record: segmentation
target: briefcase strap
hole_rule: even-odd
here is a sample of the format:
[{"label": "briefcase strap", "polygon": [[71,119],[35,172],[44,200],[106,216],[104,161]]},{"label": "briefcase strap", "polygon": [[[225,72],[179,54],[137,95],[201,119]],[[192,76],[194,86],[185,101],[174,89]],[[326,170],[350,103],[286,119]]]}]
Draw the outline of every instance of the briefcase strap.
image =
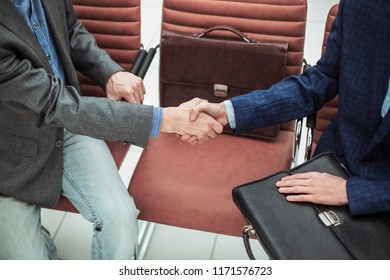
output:
[{"label": "briefcase strap", "polygon": [[247,225],[249,226],[244,226],[242,236],[243,234],[243,239],[245,248],[250,260],[255,260],[256,258],[254,257],[250,243],[250,236],[255,235],[257,234],[251,225]]}]

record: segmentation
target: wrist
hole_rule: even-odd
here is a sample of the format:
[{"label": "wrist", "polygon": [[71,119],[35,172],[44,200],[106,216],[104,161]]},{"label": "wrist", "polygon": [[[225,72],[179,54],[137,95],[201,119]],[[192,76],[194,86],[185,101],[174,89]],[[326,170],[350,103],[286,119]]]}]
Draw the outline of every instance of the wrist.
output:
[{"label": "wrist", "polygon": [[163,108],[162,118],[161,127],[160,131],[163,132],[167,133],[171,133],[175,132],[173,130],[175,119],[174,121],[175,116],[174,112],[175,108],[171,107],[167,107],[169,108]]},{"label": "wrist", "polygon": [[229,122],[230,125],[229,111],[234,113],[234,110],[232,104],[229,100],[227,100],[220,103],[219,104],[219,109],[220,115],[219,113],[218,121],[224,126],[228,124]]}]

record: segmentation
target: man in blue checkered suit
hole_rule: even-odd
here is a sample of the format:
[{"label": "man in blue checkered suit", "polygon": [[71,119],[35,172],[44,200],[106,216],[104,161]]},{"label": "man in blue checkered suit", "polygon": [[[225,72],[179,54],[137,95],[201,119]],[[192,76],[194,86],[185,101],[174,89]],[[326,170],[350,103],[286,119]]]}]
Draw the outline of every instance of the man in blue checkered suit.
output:
[{"label": "man in blue checkered suit", "polygon": [[315,154],[327,151],[333,152],[346,166],[352,175],[348,180],[315,172],[296,175],[284,178],[276,184],[281,193],[285,194],[290,202],[311,202],[329,205],[348,205],[352,215],[358,215],[390,211],[390,115],[388,111],[390,95],[389,79],[390,75],[390,0],[342,0],[339,5],[339,13],[335,20],[327,43],[326,52],[316,65],[301,75],[288,77],[267,90],[258,90],[229,100],[219,104],[214,104],[203,101],[194,108],[193,119],[198,111],[207,111],[225,125],[229,124],[234,128],[236,133],[304,117],[316,112],[327,102],[339,94],[339,110],[338,114],[323,134],[316,148]]}]

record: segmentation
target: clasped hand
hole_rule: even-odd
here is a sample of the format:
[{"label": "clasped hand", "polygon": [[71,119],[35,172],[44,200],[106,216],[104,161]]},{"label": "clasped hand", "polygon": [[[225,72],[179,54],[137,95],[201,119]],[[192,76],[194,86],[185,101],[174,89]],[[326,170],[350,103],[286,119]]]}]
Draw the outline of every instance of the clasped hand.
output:
[{"label": "clasped hand", "polygon": [[164,108],[162,125],[161,126],[161,132],[174,133],[190,144],[201,144],[215,137],[223,131],[223,125],[213,116],[207,113],[200,107],[202,103],[208,103],[207,101],[196,98],[184,103],[177,107]]},{"label": "clasped hand", "polygon": [[199,137],[199,135],[192,134],[188,132],[181,133],[177,134],[182,140],[192,145],[197,144],[202,144],[210,139],[215,138],[218,134],[222,133],[223,127],[228,123],[225,106],[223,103],[210,103],[206,100],[195,98],[191,100],[180,105],[179,108],[189,110],[189,117],[190,125],[195,124],[202,121],[206,119],[214,125],[210,127],[214,130],[207,133],[203,133],[203,137]]}]

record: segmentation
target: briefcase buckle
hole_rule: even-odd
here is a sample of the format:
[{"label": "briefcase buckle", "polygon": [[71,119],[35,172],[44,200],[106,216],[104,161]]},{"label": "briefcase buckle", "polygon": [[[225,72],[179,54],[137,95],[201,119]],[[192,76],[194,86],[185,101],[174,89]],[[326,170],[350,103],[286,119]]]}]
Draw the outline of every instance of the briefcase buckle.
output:
[{"label": "briefcase buckle", "polygon": [[326,211],[324,212],[318,214],[318,215],[321,220],[327,227],[332,226],[336,226],[340,225],[340,220],[336,213],[333,211]]},{"label": "briefcase buckle", "polygon": [[228,96],[228,87],[227,85],[219,84],[214,84],[214,95],[217,97],[224,97],[224,98]]},{"label": "briefcase buckle", "polygon": [[250,236],[252,235],[256,235],[256,232],[252,225],[247,225],[243,227],[243,231],[246,235]]}]

